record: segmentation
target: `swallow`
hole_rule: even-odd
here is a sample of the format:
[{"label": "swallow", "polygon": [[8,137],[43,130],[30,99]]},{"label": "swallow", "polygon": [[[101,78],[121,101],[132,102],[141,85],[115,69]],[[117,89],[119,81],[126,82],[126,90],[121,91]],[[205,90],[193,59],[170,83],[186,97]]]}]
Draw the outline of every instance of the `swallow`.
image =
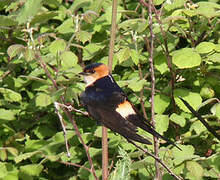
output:
[{"label": "swallow", "polygon": [[126,138],[128,142],[135,141],[141,143],[151,145],[149,144],[153,144],[147,139],[138,134],[138,127],[158,138],[160,138],[175,146],[179,149],[174,143],[158,133],[152,128],[151,124],[147,122],[134,106],[130,101],[122,89],[118,85],[110,73],[109,68],[105,64],[99,63],[92,63],[94,64],[87,65],[84,69],[80,74],[84,76],[84,81],[86,84],[85,91],[81,93],[80,97],[80,101],[87,111],[92,118],[106,127],[119,134]]}]

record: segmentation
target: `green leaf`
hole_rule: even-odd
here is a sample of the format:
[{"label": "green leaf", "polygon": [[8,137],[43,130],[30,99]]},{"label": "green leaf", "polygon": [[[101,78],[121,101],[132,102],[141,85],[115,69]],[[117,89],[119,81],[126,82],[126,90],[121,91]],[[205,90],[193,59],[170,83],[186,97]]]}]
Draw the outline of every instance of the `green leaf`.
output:
[{"label": "green leaf", "polygon": [[84,1],[80,0],[75,0],[71,7],[70,8],[71,12],[74,12],[80,8],[91,6],[89,5],[93,2],[90,0],[82,0]]},{"label": "green leaf", "polygon": [[0,3],[0,10],[2,10],[7,7],[10,6],[11,3],[12,5],[13,1],[14,0],[1,0]]},{"label": "green leaf", "polygon": [[100,126],[98,126],[95,131],[94,136],[101,138],[102,136],[102,127]]},{"label": "green leaf", "polygon": [[183,150],[181,151],[175,147],[172,149],[173,153],[174,160],[173,161],[175,165],[179,165],[180,164],[184,161],[186,160],[190,160],[195,157],[194,154],[195,150],[194,150],[193,146],[189,145],[183,145],[179,144],[178,146]]},{"label": "green leaf", "polygon": [[216,44],[215,47],[215,51],[220,52],[220,44]]},{"label": "green leaf", "polygon": [[14,26],[18,24],[17,21],[16,22],[13,18],[8,16],[0,15],[0,26]]},{"label": "green leaf", "polygon": [[202,179],[202,178],[204,171],[201,165],[198,163],[194,161],[187,161],[186,166],[186,167],[189,171],[193,178],[194,177],[196,179]]},{"label": "green leaf", "polygon": [[198,12],[196,13],[211,19],[209,18],[218,17],[220,16],[220,11],[219,13],[220,7],[220,5],[216,3],[212,2],[198,2],[197,5],[198,3],[198,8],[194,11]]},{"label": "green leaf", "polygon": [[20,55],[23,51],[25,48],[23,45],[18,44],[14,44],[14,45],[9,46],[7,50],[7,53],[11,59],[12,58],[16,56],[16,55]]},{"label": "green leaf", "polygon": [[146,82],[146,80],[142,79],[140,80],[136,78],[135,78],[129,82],[128,87],[129,88],[133,90],[135,92],[139,92],[143,87]]},{"label": "green leaf", "polygon": [[55,134],[56,130],[55,132],[52,127],[48,126],[39,126],[34,130],[34,134],[40,139],[43,139],[49,137],[50,137]]},{"label": "green leaf", "polygon": [[77,40],[83,43],[84,44],[86,43],[84,42],[90,41],[92,37],[92,34],[86,31],[79,31],[75,33],[76,35]]},{"label": "green leaf", "polygon": [[157,132],[161,134],[162,134],[166,131],[167,131],[169,124],[169,117],[166,115],[156,114],[158,115],[155,115],[156,124],[156,128],[155,126]]},{"label": "green leaf", "polygon": [[185,118],[181,116],[176,114],[177,113],[173,113],[170,117],[170,120],[174,122],[182,127],[184,127],[186,122]]},{"label": "green leaf", "polygon": [[54,55],[55,55],[56,57],[57,53],[64,51],[66,47],[66,43],[63,39],[60,39],[53,41],[49,47],[49,51]]},{"label": "green leaf", "polygon": [[162,114],[166,109],[169,105],[170,103],[170,98],[162,94],[158,94],[156,95],[155,96],[155,100],[154,98],[155,106],[155,112],[159,114]]},{"label": "green leaf", "polygon": [[78,94],[74,91],[75,90],[71,88],[67,88],[66,91],[65,97],[66,101],[70,101],[75,100],[75,101],[79,106],[79,101]]},{"label": "green leaf", "polygon": [[[63,132],[59,132],[57,133],[52,137],[53,141],[55,141],[57,143],[64,143],[64,139]],[[75,135],[75,132],[71,130],[72,131],[67,131],[66,136],[67,140],[71,138]]]},{"label": "green leaf", "polygon": [[132,30],[136,31],[140,33],[144,31],[147,28],[148,24],[146,20],[147,19],[139,18],[137,19],[132,19],[126,20],[119,24],[118,27],[120,30],[121,28],[126,31],[131,30]]},{"label": "green leaf", "polygon": [[220,63],[220,53],[215,53],[207,57],[208,59],[209,60],[215,63]]},{"label": "green leaf", "polygon": [[202,104],[196,109],[198,110],[207,105],[208,104],[209,104],[216,100],[215,98],[211,98],[209,99],[208,99],[202,102]]},{"label": "green leaf", "polygon": [[[108,6],[105,13],[105,17],[107,21],[108,24],[111,24],[112,22],[112,6]],[[118,6],[117,9],[117,16],[116,23],[118,24],[121,18],[122,14],[121,15],[120,10],[122,10],[124,9],[120,6]]]},{"label": "green leaf", "polygon": [[52,103],[51,98],[49,95],[43,93],[39,93],[36,98],[35,100],[36,106],[39,106],[44,107],[50,105]]},{"label": "green leaf", "polygon": [[198,135],[207,130],[205,126],[199,121],[195,121],[191,126],[190,128],[191,132],[193,130],[195,130],[196,134],[198,134]]},{"label": "green leaf", "polygon": [[177,67],[181,69],[186,68],[191,68],[197,66],[199,66],[201,62],[201,58],[199,54],[192,49],[190,48],[183,48],[183,49],[175,51],[172,54],[172,61]]},{"label": "green leaf", "polygon": [[217,103],[213,105],[210,110],[213,115],[216,115],[218,109],[220,105],[220,103]]},{"label": "green leaf", "polygon": [[31,26],[32,25],[39,23],[44,23],[56,16],[58,15],[58,13],[53,11],[51,12],[45,12],[41,13],[36,16],[35,15],[31,22]]},{"label": "green leaf", "polygon": [[156,69],[162,74],[163,74],[169,70],[167,63],[166,57],[162,54],[161,54],[157,56],[156,56],[154,60],[155,66]]},{"label": "green leaf", "polygon": [[123,149],[119,147],[119,154],[122,159],[121,159],[118,161],[117,162],[115,169],[111,174],[111,175],[110,179],[113,180],[129,180],[130,178],[130,169],[132,162],[130,158],[127,153]]},{"label": "green leaf", "polygon": [[35,53],[33,49],[25,48],[24,52],[23,53],[24,57],[26,61],[33,61],[31,60],[35,59]]},{"label": "green leaf", "polygon": [[154,0],[153,3],[154,5],[158,5],[162,4],[165,0]]},{"label": "green leaf", "polygon": [[0,88],[0,93],[3,94],[5,100],[11,102],[20,102],[22,100],[22,96],[18,93],[10,89],[2,88]]},{"label": "green leaf", "polygon": [[[91,10],[87,10],[84,14],[83,18],[85,22],[90,23],[88,24],[92,24],[92,22],[94,18],[94,17],[98,17],[99,15],[95,12]],[[102,4],[104,2],[99,1],[101,2],[99,2],[98,3]],[[93,5],[96,3],[98,2],[94,2],[93,2],[92,6]],[[99,7],[98,8],[99,10]]]},{"label": "green leaf", "polygon": [[130,56],[131,51],[129,47],[128,47],[121,49],[116,55],[118,59],[119,63],[121,63],[129,58]]},{"label": "green leaf", "polygon": [[200,93],[201,97],[203,97],[205,99],[209,99],[214,97],[215,96],[215,92],[214,91],[211,87],[210,85],[206,84],[201,88]]},{"label": "green leaf", "polygon": [[61,25],[56,28],[57,31],[62,34],[69,33],[73,33],[75,31],[74,28],[73,20],[74,19],[70,18],[66,20],[65,20]]},{"label": "green leaf", "polygon": [[70,69],[76,65],[78,60],[78,58],[73,52],[69,51],[65,51],[61,54],[60,59],[61,57],[61,62],[62,70],[65,70]]},{"label": "green leaf", "polygon": [[190,112],[191,114],[191,112],[183,103],[178,97],[180,96],[181,97],[185,100],[196,110],[202,102],[202,98],[201,98],[200,94],[192,92],[188,91],[190,90],[182,89],[178,89],[174,90],[174,98],[176,103],[179,107],[181,109],[186,112]]},{"label": "green leaf", "polygon": [[216,106],[216,115],[220,120],[220,104],[219,102]]},{"label": "green leaf", "polygon": [[[85,133],[81,134],[83,140],[86,144],[93,139],[93,134],[89,132],[87,133]],[[101,150],[100,149],[92,148],[92,146],[89,150],[91,155],[92,156],[96,155],[97,152]],[[95,154],[94,152],[95,149]]]},{"label": "green leaf", "polygon": [[20,24],[21,24],[25,23],[29,21],[30,22],[33,18],[39,11],[42,6],[42,0],[27,0],[24,4],[23,8],[22,9],[19,14],[18,14],[16,19],[19,23]]},{"label": "green leaf", "polygon": [[0,149],[0,160],[2,161],[6,161],[7,157],[7,154],[6,149]]},{"label": "green leaf", "polygon": [[42,153],[39,151],[33,151],[35,152],[30,152],[19,155],[14,158],[15,163],[18,163],[31,157],[35,155],[35,154]]},{"label": "green leaf", "polygon": [[0,162],[0,178],[4,178],[8,173],[8,171],[5,164],[6,163]]},{"label": "green leaf", "polygon": [[166,1],[164,8],[168,11],[172,11],[171,10],[180,8],[184,6],[185,0],[179,0],[177,1]]},{"label": "green leaf", "polygon": [[51,98],[52,102],[57,101],[60,99],[61,95],[63,95],[66,89],[67,88],[60,88],[60,89],[51,94]]},{"label": "green leaf", "polygon": [[39,175],[43,169],[44,168],[43,165],[39,164],[28,164],[30,165],[20,166],[20,170],[25,173],[32,176],[39,176]]},{"label": "green leaf", "polygon": [[208,53],[214,50],[215,46],[215,44],[211,42],[204,42],[200,43],[200,44],[196,46],[196,51],[199,53]]},{"label": "green leaf", "polygon": [[0,112],[0,119],[9,121],[16,120],[15,116],[16,114],[14,111],[10,110],[2,109],[1,107]]},{"label": "green leaf", "polygon": [[18,154],[18,150],[16,148],[12,147],[6,147],[6,150],[12,154],[12,155],[17,156]]},{"label": "green leaf", "polygon": [[83,60],[88,60],[94,57],[97,53],[103,46],[93,43],[91,43],[87,45],[83,48]]},{"label": "green leaf", "polygon": [[132,49],[131,52],[131,54],[130,54],[133,61],[135,65],[138,65],[139,61],[139,54],[137,50]]}]

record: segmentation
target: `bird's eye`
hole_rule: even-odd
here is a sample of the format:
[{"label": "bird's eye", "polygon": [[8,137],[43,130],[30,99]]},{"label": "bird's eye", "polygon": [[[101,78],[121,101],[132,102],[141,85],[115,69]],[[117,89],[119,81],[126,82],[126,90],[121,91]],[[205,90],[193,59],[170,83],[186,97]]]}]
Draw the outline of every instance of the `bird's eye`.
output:
[{"label": "bird's eye", "polygon": [[95,73],[95,70],[93,69],[89,72],[91,73]]}]

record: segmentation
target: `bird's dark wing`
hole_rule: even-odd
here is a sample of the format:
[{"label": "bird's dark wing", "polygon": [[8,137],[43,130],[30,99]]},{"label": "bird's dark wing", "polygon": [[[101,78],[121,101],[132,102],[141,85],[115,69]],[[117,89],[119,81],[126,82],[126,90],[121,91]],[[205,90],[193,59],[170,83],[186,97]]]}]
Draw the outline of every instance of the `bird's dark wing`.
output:
[{"label": "bird's dark wing", "polygon": [[101,94],[97,95],[100,98],[94,98],[94,94],[91,98],[90,94],[86,93],[85,92],[80,95],[80,99],[82,104],[93,118],[108,128],[117,133],[118,133],[126,138],[126,139],[135,141],[146,144],[151,144],[151,142],[137,134],[137,127],[129,121],[127,120],[116,111],[115,111],[117,106],[126,99],[126,97],[123,92],[114,91],[116,92],[111,92],[111,95],[106,95],[105,93],[105,98],[103,97],[102,99]]},{"label": "bird's dark wing", "polygon": [[148,144],[152,144],[150,141],[137,134],[137,127],[133,124],[127,120],[122,117],[122,116],[112,109],[100,108],[101,107],[96,108],[90,107],[90,111],[95,111],[98,115],[99,113],[100,120],[103,125],[115,132],[118,133],[123,136],[127,139],[129,140],[133,140],[141,143]]},{"label": "bird's dark wing", "polygon": [[[137,110],[131,103],[123,93],[117,92],[114,97],[111,98],[114,99],[115,96],[122,100],[123,99],[124,99],[123,102],[122,102],[116,107],[116,111],[119,115],[125,119],[124,121],[127,121],[133,125],[133,126],[138,127],[146,131],[156,137],[164,140],[170,144],[172,144],[179,149],[180,149],[179,147],[174,144],[175,143],[171,141],[154,130],[150,124],[151,123],[147,123],[144,119],[139,113]],[[110,102],[112,102],[115,101],[110,99]]]}]

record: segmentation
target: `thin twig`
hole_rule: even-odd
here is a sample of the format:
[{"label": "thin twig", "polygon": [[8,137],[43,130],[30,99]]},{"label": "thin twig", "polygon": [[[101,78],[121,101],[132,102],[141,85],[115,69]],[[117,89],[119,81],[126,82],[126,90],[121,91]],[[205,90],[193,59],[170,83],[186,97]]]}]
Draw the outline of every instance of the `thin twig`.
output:
[{"label": "thin twig", "polygon": [[[145,119],[148,120],[147,114],[144,106],[144,102],[143,99],[144,95],[143,90],[144,90],[144,86],[143,86],[140,92],[140,102],[143,113]],[[135,34],[137,34],[135,31],[133,34],[132,32],[132,37],[135,47],[135,51],[138,52],[137,39],[137,35]],[[141,65],[142,64],[138,63],[138,70],[140,79],[144,79],[141,67]]]},{"label": "thin twig", "polygon": [[78,167],[86,170],[90,172],[91,174],[91,170],[88,168],[75,163],[70,162],[56,161],[62,164],[66,164],[65,165]]},{"label": "thin twig", "polygon": [[174,112],[176,111],[176,106],[174,98],[174,94],[175,80],[175,74],[172,67],[172,63],[169,52],[168,46],[168,42],[166,34],[163,28],[162,22],[160,17],[161,13],[158,13],[158,12],[154,5],[153,8],[154,13],[155,11],[155,16],[159,24],[162,35],[164,41],[165,53],[167,60],[168,67],[170,71],[171,75],[171,98],[173,106]]},{"label": "thin twig", "polygon": [[182,178],[177,176],[177,175],[173,173],[171,169],[167,166],[166,165],[160,158],[151,153],[139,146],[134,142],[129,140],[130,144],[131,143],[139,149],[148,155],[152,157],[166,169],[170,175],[174,177],[175,179],[180,180],[184,180]]},{"label": "thin twig", "polygon": [[60,122],[62,126],[64,138],[66,147],[67,155],[69,158],[71,155],[69,151],[68,140],[67,142],[66,134],[67,134],[65,126],[63,122],[63,118],[61,114],[60,115],[59,110],[60,108],[59,103],[55,102],[54,103],[55,111],[59,118]]},{"label": "thin twig", "polygon": [[[109,52],[108,65],[110,73],[112,72],[112,68],[114,52],[115,37],[116,33],[116,27],[117,9],[117,0],[113,0],[112,5],[112,19],[111,30],[110,39]],[[103,180],[107,180],[108,178],[108,173],[109,175],[108,168],[108,142],[107,138],[108,138],[107,132],[107,128],[103,126],[102,129],[102,178]]]},{"label": "thin twig", "polygon": [[116,27],[117,11],[117,0],[113,0],[112,11],[112,19],[111,32],[110,43],[109,47],[109,51],[108,66],[110,70],[110,72],[112,71],[112,67],[114,52],[114,48],[116,33]]},{"label": "thin twig", "polygon": [[[143,94],[144,87],[143,87],[140,92],[140,102],[143,113],[145,119],[148,120],[147,114],[144,106],[144,100],[143,102],[144,92]],[[142,65],[138,64],[139,74],[140,78],[143,79],[143,76],[141,66]]]},{"label": "thin twig", "polygon": [[35,58],[38,60],[40,65],[44,70],[48,78],[52,81],[53,85],[56,89],[57,90],[58,90],[58,86],[56,82],[52,77],[48,69],[47,68],[45,63],[42,58],[39,54],[40,53],[35,53]]},{"label": "thin twig", "polygon": [[[155,92],[162,94],[166,96],[170,97],[170,95],[159,90],[155,89]],[[149,91],[151,91],[151,88],[145,87],[143,88]]]},{"label": "thin twig", "polygon": [[[148,8],[149,20],[150,38],[150,47],[149,52],[150,50],[149,59],[150,64],[151,80],[151,119],[153,127],[155,128],[156,123],[155,118],[154,104],[155,88],[155,82],[154,65],[153,58],[154,42],[154,38],[155,36],[153,30],[153,25],[152,8],[153,4],[152,0],[150,0],[148,1],[149,5]],[[159,157],[159,151],[158,153],[159,145],[158,138],[154,136],[153,138],[154,140],[154,152],[156,157]],[[161,179],[161,173],[158,161],[155,161],[156,175],[156,179],[159,180]]]},{"label": "thin twig", "polygon": [[91,167],[91,171],[95,179],[98,180],[98,178],[95,171],[93,161],[92,163],[92,159],[89,152],[89,147],[85,144],[84,140],[83,140],[77,125],[76,124],[75,120],[74,120],[72,115],[71,115],[69,111],[64,110],[65,113],[72,124],[75,130],[76,134],[78,137],[84,148],[87,155],[87,157],[89,161],[89,163]]},{"label": "thin twig", "polygon": [[67,110],[71,112],[72,111],[80,113],[86,116],[89,116],[88,112],[86,112],[76,109],[71,105],[67,105],[56,102],[60,107],[66,108],[69,109]]},{"label": "thin twig", "polygon": [[12,71],[13,70],[7,70],[7,71],[3,73],[3,74],[0,78],[0,80],[2,80],[9,75]]}]

